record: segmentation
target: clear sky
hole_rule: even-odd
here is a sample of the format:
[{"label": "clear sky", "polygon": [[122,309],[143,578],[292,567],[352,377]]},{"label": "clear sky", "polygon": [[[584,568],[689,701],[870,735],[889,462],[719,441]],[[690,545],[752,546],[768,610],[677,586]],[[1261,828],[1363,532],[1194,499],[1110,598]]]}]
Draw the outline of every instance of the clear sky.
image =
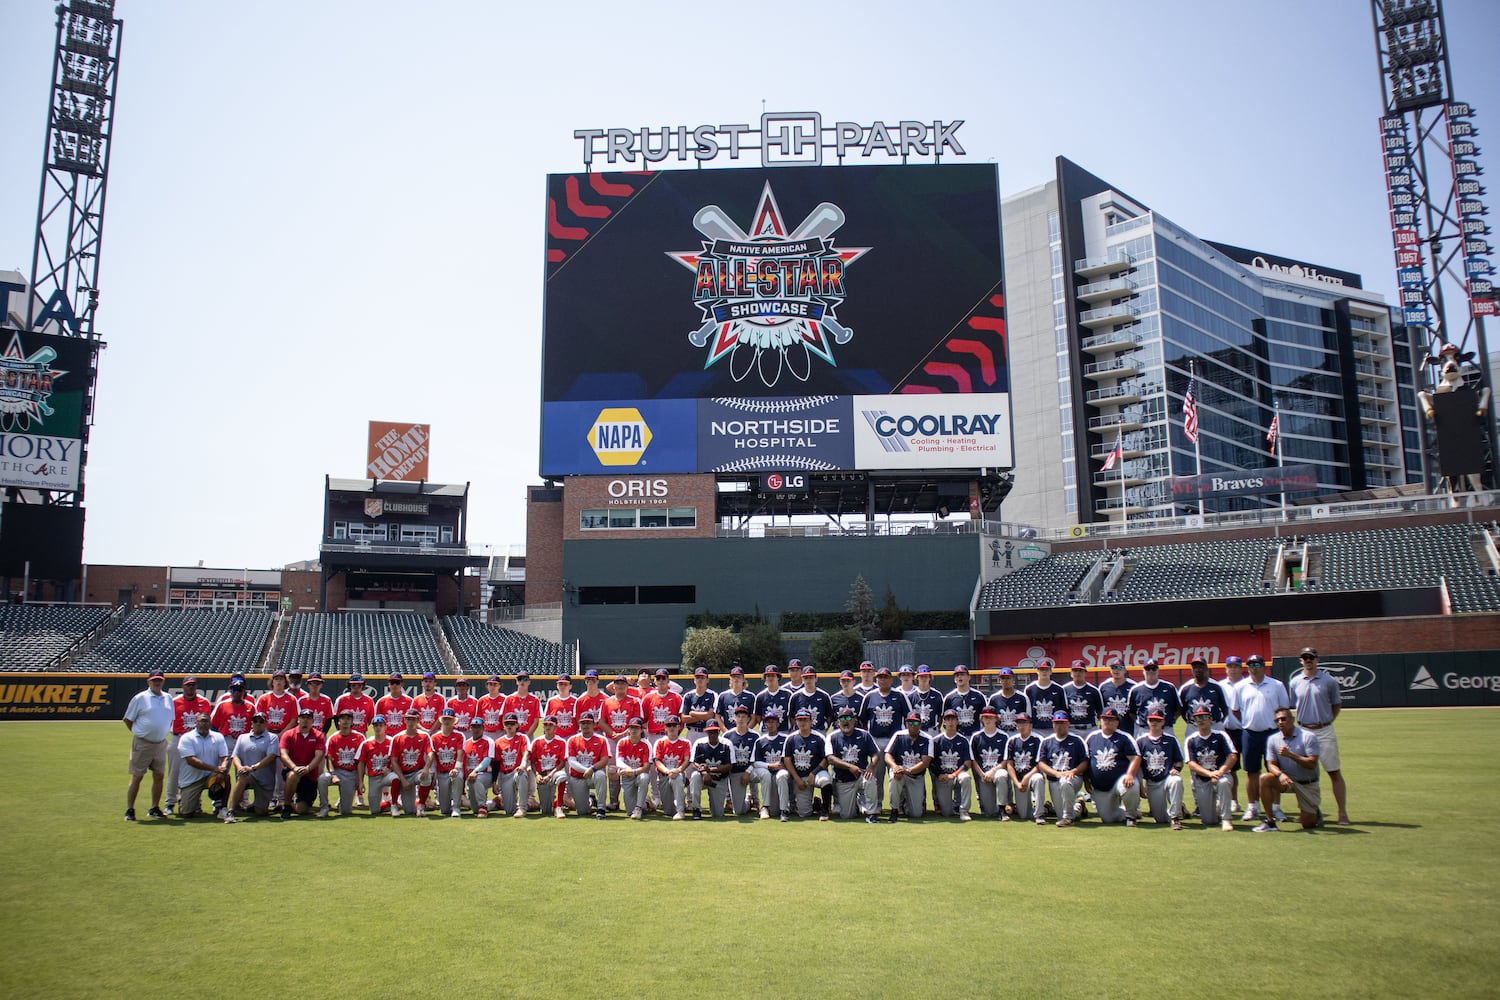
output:
[{"label": "clear sky", "polygon": [[[777,5],[680,3],[430,4],[277,0],[235,5],[182,0],[118,0],[125,33],[96,322],[104,340],[87,476],[87,562],[270,567],[317,556],[324,475],[361,476],[368,420],[413,420],[433,425],[432,480],[471,483],[469,541],[502,545],[525,540],[525,486],[537,480],[545,174],[582,168],[575,128],[752,123],[768,111],[818,111],[828,120],[959,119],[968,162],[997,162],[1005,194],[1047,181],[1061,153],[1201,236],[1357,272],[1394,302],[1395,283],[1377,126],[1381,105],[1369,3],[1364,0],[952,2]],[[0,12],[0,265],[29,274],[54,31],[53,0],[5,0]],[[1480,148],[1500,141],[1500,2],[1449,0],[1445,5],[1457,96],[1476,106]],[[1492,154],[1489,205],[1500,212],[1500,160]]]}]

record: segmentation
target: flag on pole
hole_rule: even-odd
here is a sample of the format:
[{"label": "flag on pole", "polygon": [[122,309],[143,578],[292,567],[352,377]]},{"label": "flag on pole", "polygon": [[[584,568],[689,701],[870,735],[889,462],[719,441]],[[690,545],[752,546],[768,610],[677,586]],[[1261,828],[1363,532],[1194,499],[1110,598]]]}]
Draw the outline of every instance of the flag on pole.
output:
[{"label": "flag on pole", "polygon": [[1195,376],[1191,380],[1185,394],[1183,404],[1184,432],[1186,439],[1196,444],[1199,440],[1199,430],[1197,406],[1195,396]]},{"label": "flag on pole", "polygon": [[1274,452],[1279,434],[1279,411],[1273,418],[1268,430],[1266,437],[1269,446]]},{"label": "flag on pole", "polygon": [[1104,461],[1101,471],[1107,471],[1111,470],[1122,456],[1123,450],[1122,430],[1117,430],[1117,438],[1113,448],[1107,455]]}]

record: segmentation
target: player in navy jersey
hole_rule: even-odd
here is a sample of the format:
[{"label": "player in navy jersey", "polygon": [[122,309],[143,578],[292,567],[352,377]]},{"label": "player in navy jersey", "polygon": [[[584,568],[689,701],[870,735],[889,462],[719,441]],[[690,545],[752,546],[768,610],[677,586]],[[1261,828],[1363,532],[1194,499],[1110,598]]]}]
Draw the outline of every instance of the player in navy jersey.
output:
[{"label": "player in navy jersey", "polygon": [[868,823],[875,823],[878,807],[874,791],[873,762],[880,754],[870,733],[856,727],[855,712],[847,707],[839,711],[837,726],[829,738],[828,760],[831,767],[835,800],[834,809],[839,817],[847,820],[862,815]]},{"label": "player in navy jersey", "polygon": [[1119,728],[1119,712],[1111,707],[1101,713],[1099,729],[1089,734],[1085,741],[1094,805],[1103,824],[1122,822],[1127,826],[1135,826],[1140,804],[1139,759],[1136,742]]},{"label": "player in navy jersey", "polygon": [[922,732],[920,715],[911,711],[904,720],[905,731],[894,736],[885,749],[886,762],[890,775],[890,823],[898,822],[903,802],[909,818],[920,819],[925,811],[926,799],[926,773],[932,761],[932,739]]},{"label": "player in navy jersey", "polygon": [[915,685],[915,672],[911,664],[903,664],[898,671],[899,685],[897,689],[909,705],[912,712],[917,712],[917,707],[915,703],[918,690]]},{"label": "player in navy jersey", "polygon": [[734,727],[735,709],[742,704],[750,715],[754,715],[755,695],[748,690],[746,686],[743,668],[737,664],[731,668],[730,675],[729,688],[718,695],[716,709],[721,722],[727,727]]},{"label": "player in navy jersey", "polygon": [[867,660],[860,663],[858,669],[860,678],[855,687],[855,692],[863,696],[876,689],[875,679],[876,675],[876,669],[872,662]]},{"label": "player in navy jersey", "polygon": [[705,667],[697,667],[694,672],[694,691],[684,692],[680,716],[684,723],[686,731],[685,737],[691,741],[701,739],[706,733],[706,724],[708,720],[717,716],[718,698],[717,694],[709,689],[709,674]]},{"label": "player in navy jersey", "polygon": [[1209,678],[1209,669],[1206,659],[1199,657],[1191,661],[1192,678],[1180,686],[1178,694],[1182,714],[1190,720],[1200,707],[1209,708],[1214,728],[1222,728],[1229,713],[1228,703],[1224,689],[1219,683]]},{"label": "player in navy jersey", "polygon": [[785,766],[785,746],[787,734],[780,732],[780,712],[776,709],[770,709],[762,722],[764,731],[756,745],[753,758],[752,771],[759,783],[760,795],[760,818],[768,819],[774,810],[784,822],[788,819],[791,799],[789,789],[789,773]]},{"label": "player in navy jersey", "polygon": [[1233,830],[1231,818],[1231,783],[1230,772],[1237,755],[1223,731],[1213,729],[1211,713],[1205,708],[1200,708],[1192,719],[1197,730],[1188,738],[1185,753],[1188,767],[1193,776],[1193,787],[1195,802],[1200,819],[1206,827],[1218,822],[1226,833]]},{"label": "player in navy jersey", "polygon": [[1127,732],[1134,732],[1136,722],[1130,703],[1129,693],[1135,683],[1128,678],[1125,664],[1117,657],[1113,657],[1109,663],[1110,677],[1098,685],[1103,707],[1114,707],[1119,715],[1121,728]]},{"label": "player in navy jersey", "polygon": [[[814,814],[814,790],[827,788],[832,781],[827,769],[827,746],[824,736],[812,728],[812,712],[802,708],[795,717],[797,730],[787,738],[784,751],[784,759],[789,772],[791,799],[794,811],[801,817],[806,818]],[[825,821],[829,818],[826,811],[820,818]]]},{"label": "player in navy jersey", "polygon": [[998,729],[1008,735],[1015,732],[1017,720],[1022,715],[1030,716],[1030,703],[1025,694],[1016,689],[1013,670],[1009,667],[1001,667],[998,672],[1000,688],[990,696],[988,704],[998,713]]},{"label": "player in navy jersey", "polygon": [[693,820],[701,819],[701,794],[707,789],[711,814],[715,818],[723,818],[730,789],[728,778],[734,762],[731,744],[721,738],[722,729],[717,719],[711,718],[705,721],[705,735],[693,744],[692,763],[689,769],[689,795],[692,806],[691,813]]},{"label": "player in navy jersey", "polygon": [[855,689],[854,674],[846,670],[839,675],[840,690],[834,693],[829,697],[833,712],[831,717],[836,720],[841,712],[846,709],[850,710],[858,720],[863,695]]},{"label": "player in navy jersey", "polygon": [[1057,711],[1066,709],[1063,687],[1052,679],[1052,660],[1045,658],[1038,662],[1036,669],[1036,679],[1025,687],[1024,693],[1030,705],[1030,711],[1034,727],[1040,737],[1044,738],[1052,732],[1054,715]]},{"label": "player in navy jersey", "polygon": [[986,698],[970,686],[970,676],[967,666],[960,664],[955,667],[953,673],[955,688],[944,696],[942,706],[944,712],[952,708],[957,714],[958,732],[967,739],[979,730],[979,714],[986,705]]},{"label": "player in navy jersey", "polygon": [[781,674],[778,667],[774,664],[765,666],[764,674],[765,687],[756,694],[752,718],[752,728],[759,727],[768,710],[775,709],[783,722],[789,718],[789,703],[792,691],[780,685]]},{"label": "player in navy jersey", "polygon": [[802,674],[803,682],[802,687],[791,694],[789,705],[793,718],[803,711],[809,712],[812,730],[819,733],[826,733],[833,720],[833,704],[829,695],[817,687],[817,672],[811,667],[804,667]]},{"label": "player in navy jersey", "polygon": [[1180,772],[1184,763],[1183,751],[1175,735],[1164,731],[1165,714],[1158,711],[1148,714],[1148,733],[1137,740],[1142,779],[1150,813],[1157,823],[1170,822],[1173,830],[1182,830],[1183,802],[1183,784]]},{"label": "player in navy jersey", "polygon": [[1096,729],[1102,707],[1102,700],[1099,690],[1087,681],[1087,668],[1082,660],[1073,660],[1070,681],[1063,686],[1064,696],[1064,706],[1068,712],[1071,732],[1085,736]]},{"label": "player in navy jersey", "polygon": [[998,712],[988,705],[980,713],[981,727],[970,738],[970,752],[975,774],[974,784],[978,795],[981,815],[991,818],[999,817],[1007,820],[1011,817],[1004,807],[1008,804],[1009,782],[1005,765],[1005,752],[1008,736],[998,729]]},{"label": "player in navy jersey", "polygon": [[971,822],[972,786],[972,757],[968,738],[958,731],[957,712],[952,709],[945,709],[942,718],[942,730],[932,743],[932,779],[934,799],[942,815],[952,817],[956,812],[962,822]]},{"label": "player in navy jersey", "polygon": [[750,809],[752,785],[755,776],[752,770],[756,746],[762,737],[749,728],[750,710],[746,705],[738,705],[733,711],[734,729],[725,734],[724,739],[731,745],[733,752],[732,765],[728,781],[730,803],[735,815],[745,815]]},{"label": "player in navy jersey", "polygon": [[940,727],[940,721],[943,708],[942,694],[932,687],[932,678],[930,668],[924,663],[917,668],[915,694],[907,696],[912,708],[920,717],[924,734],[934,736]]},{"label": "player in navy jersey", "polygon": [[1039,767],[1042,738],[1035,734],[1030,714],[1017,717],[1017,732],[1008,738],[1006,749],[1006,767],[1010,785],[1011,806],[1007,807],[1008,811],[1013,810],[1018,819],[1034,819],[1038,825],[1044,824],[1044,802],[1046,791],[1046,776]]},{"label": "player in navy jersey", "polygon": [[1171,729],[1180,713],[1180,705],[1176,688],[1169,682],[1160,679],[1158,665],[1155,660],[1148,660],[1144,667],[1145,679],[1130,691],[1131,708],[1136,720],[1136,736],[1142,735],[1146,731],[1145,720],[1151,711],[1163,712],[1167,729]]},{"label": "player in navy jersey", "polygon": [[1057,710],[1053,717],[1053,733],[1042,740],[1039,756],[1039,765],[1048,779],[1048,788],[1060,827],[1066,827],[1085,817],[1086,811],[1078,798],[1083,786],[1083,775],[1088,767],[1088,760],[1083,741],[1069,731],[1069,718],[1066,710]]},{"label": "player in navy jersey", "polygon": [[881,750],[874,765],[877,812],[883,808],[887,770],[883,751],[892,737],[902,730],[902,722],[911,709],[904,696],[892,688],[892,677],[889,668],[882,667],[876,672],[874,689],[862,698],[858,725],[869,732]]}]

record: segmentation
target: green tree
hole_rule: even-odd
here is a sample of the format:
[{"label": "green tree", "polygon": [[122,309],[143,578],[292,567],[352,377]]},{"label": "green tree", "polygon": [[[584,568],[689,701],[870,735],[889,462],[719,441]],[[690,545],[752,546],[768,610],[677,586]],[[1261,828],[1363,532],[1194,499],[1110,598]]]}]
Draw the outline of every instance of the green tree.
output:
[{"label": "green tree", "polygon": [[856,631],[863,637],[873,636],[877,626],[877,614],[873,604],[872,591],[862,575],[858,575],[852,585],[845,607],[848,628]]},{"label": "green tree", "polygon": [[726,673],[739,655],[740,645],[738,638],[730,629],[721,627],[707,627],[693,630],[685,639],[682,645],[682,668],[687,672],[701,665],[714,673]]},{"label": "green tree", "polygon": [[822,632],[810,645],[809,658],[816,669],[820,671],[837,673],[847,669],[853,670],[863,658],[863,638],[859,632],[853,629],[830,629]]},{"label": "green tree", "polygon": [[880,639],[891,640],[899,640],[908,628],[911,617],[910,611],[899,607],[892,589],[888,585],[884,606],[878,617],[878,631]]},{"label": "green tree", "polygon": [[763,620],[757,620],[741,628],[738,634],[739,648],[738,658],[748,677],[758,676],[766,665],[774,663],[780,665],[783,661],[780,631]]}]

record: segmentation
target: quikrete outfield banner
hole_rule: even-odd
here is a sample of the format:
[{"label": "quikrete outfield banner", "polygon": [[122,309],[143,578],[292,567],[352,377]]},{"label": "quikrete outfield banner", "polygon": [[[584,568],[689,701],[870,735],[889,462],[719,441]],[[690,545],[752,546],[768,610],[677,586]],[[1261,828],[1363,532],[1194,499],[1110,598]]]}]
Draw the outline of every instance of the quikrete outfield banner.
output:
[{"label": "quikrete outfield banner", "polygon": [[1295,465],[1282,468],[1275,467],[1191,476],[1174,477],[1172,481],[1173,498],[1178,500],[1289,493],[1317,492],[1316,469],[1311,465]]}]

